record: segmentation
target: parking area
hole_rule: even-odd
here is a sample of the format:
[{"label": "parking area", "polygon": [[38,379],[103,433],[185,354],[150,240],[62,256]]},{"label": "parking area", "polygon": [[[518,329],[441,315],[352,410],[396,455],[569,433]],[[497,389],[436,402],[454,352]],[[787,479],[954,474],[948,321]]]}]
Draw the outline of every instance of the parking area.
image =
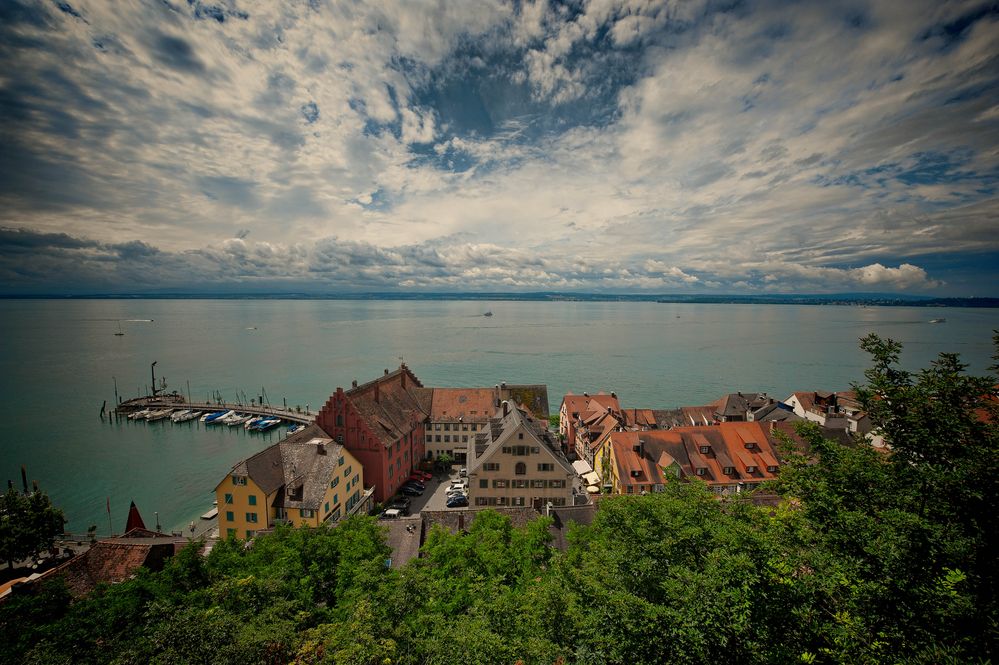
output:
[{"label": "parking area", "polygon": [[406,496],[410,501],[409,515],[414,516],[425,510],[436,511],[468,509],[463,507],[447,508],[446,504],[447,498],[447,491],[452,482],[460,477],[456,469],[449,476],[444,474],[437,474],[432,478],[424,483],[426,489],[422,496]]}]

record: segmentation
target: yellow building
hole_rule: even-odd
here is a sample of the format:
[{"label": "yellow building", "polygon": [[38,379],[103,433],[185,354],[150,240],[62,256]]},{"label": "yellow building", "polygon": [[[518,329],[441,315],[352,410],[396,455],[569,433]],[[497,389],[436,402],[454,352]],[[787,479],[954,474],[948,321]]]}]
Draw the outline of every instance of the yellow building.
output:
[{"label": "yellow building", "polygon": [[216,487],[220,533],[226,537],[251,538],[259,531],[283,523],[299,526],[318,526],[324,523],[333,523],[358,510],[370,493],[365,493],[362,465],[341,445],[334,442],[315,424],[236,464],[231,471]]}]

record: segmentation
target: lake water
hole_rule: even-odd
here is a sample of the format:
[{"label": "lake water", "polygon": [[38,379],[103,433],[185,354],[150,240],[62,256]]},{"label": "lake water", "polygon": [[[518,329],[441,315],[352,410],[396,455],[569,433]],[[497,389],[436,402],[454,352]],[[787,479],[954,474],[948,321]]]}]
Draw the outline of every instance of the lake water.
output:
[{"label": "lake water", "polygon": [[[856,341],[871,331],[905,343],[903,362],[910,370],[926,366],[940,351],[959,352],[975,373],[984,373],[992,358],[991,331],[999,326],[999,310],[609,302],[326,301],[309,300],[124,300],[0,300],[0,390],[6,421],[0,440],[0,480],[12,479],[19,487],[21,463],[67,514],[69,531],[81,532],[96,523],[100,534],[109,531],[105,500],[110,499],[114,530],[121,531],[130,501],[134,499],[151,528],[157,511],[163,529],[178,529],[211,507],[214,486],[236,462],[277,440],[279,434],[250,435],[241,428],[205,428],[198,424],[103,422],[98,417],[102,402],[114,403],[114,379],[123,398],[146,392],[152,361],[170,388],[203,400],[216,389],[230,402],[239,390],[252,397],[265,388],[271,403],[319,407],[337,387],[367,381],[398,365],[401,356],[426,386],[491,386],[497,383],[547,383],[553,412],[566,391],[617,391],[623,406],[668,408],[706,403],[729,391],[764,391],[783,399],[793,390],[844,389],[861,378],[868,361]],[[947,323],[929,324],[929,319],[943,316]],[[120,319],[124,336],[114,336]]]}]

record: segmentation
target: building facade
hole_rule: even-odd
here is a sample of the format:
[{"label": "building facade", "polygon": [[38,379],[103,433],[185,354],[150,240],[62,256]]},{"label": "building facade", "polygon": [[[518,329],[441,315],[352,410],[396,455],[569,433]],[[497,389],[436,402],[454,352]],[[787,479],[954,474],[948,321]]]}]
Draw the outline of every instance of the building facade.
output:
[{"label": "building facade", "polygon": [[317,425],[311,426],[236,464],[231,471],[216,487],[219,529],[222,536],[250,539],[259,531],[283,523],[299,526],[318,526],[324,523],[335,523],[358,508],[365,494],[363,467],[350,452],[327,436]]},{"label": "building facade", "polygon": [[469,501],[472,507],[507,506],[532,506],[541,509],[549,503],[553,506],[573,505],[575,473],[550,432],[525,411],[504,400],[497,415],[477,437],[468,461]]}]

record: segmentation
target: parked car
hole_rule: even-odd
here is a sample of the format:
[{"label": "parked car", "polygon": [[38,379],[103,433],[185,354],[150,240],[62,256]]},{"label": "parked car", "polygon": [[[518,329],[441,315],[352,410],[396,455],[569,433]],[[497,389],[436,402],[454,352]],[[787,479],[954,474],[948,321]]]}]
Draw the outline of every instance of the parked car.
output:
[{"label": "parked car", "polygon": [[467,493],[467,488],[463,486],[452,485],[447,488],[446,493],[449,495],[457,493],[463,493],[461,494]]},{"label": "parked car", "polygon": [[409,496],[422,496],[424,490],[409,485],[405,485],[400,489],[400,493]]},{"label": "parked car", "polygon": [[386,520],[394,519],[398,519],[401,517],[402,513],[399,509],[389,508],[384,511],[379,515],[379,519]]},{"label": "parked car", "polygon": [[401,496],[392,500],[388,507],[396,509],[403,513],[403,514],[408,516],[411,505],[411,499]]},{"label": "parked car", "polygon": [[403,486],[411,486],[419,488],[421,490],[426,490],[426,486],[422,482],[411,480],[406,480],[403,484]]},{"label": "parked car", "polygon": [[460,478],[466,478],[467,476],[467,468],[463,467],[459,469],[459,473],[458,474]]},{"label": "parked car", "polygon": [[421,476],[423,480],[429,480],[433,478],[433,474],[422,470],[414,470],[413,473],[414,475]]},{"label": "parked car", "polygon": [[411,481],[423,484],[427,481],[423,476],[416,473],[412,473],[408,478],[407,481]]},{"label": "parked car", "polygon": [[456,507],[467,507],[469,504],[467,496],[463,495],[457,495],[448,499],[445,506],[451,508]]}]

